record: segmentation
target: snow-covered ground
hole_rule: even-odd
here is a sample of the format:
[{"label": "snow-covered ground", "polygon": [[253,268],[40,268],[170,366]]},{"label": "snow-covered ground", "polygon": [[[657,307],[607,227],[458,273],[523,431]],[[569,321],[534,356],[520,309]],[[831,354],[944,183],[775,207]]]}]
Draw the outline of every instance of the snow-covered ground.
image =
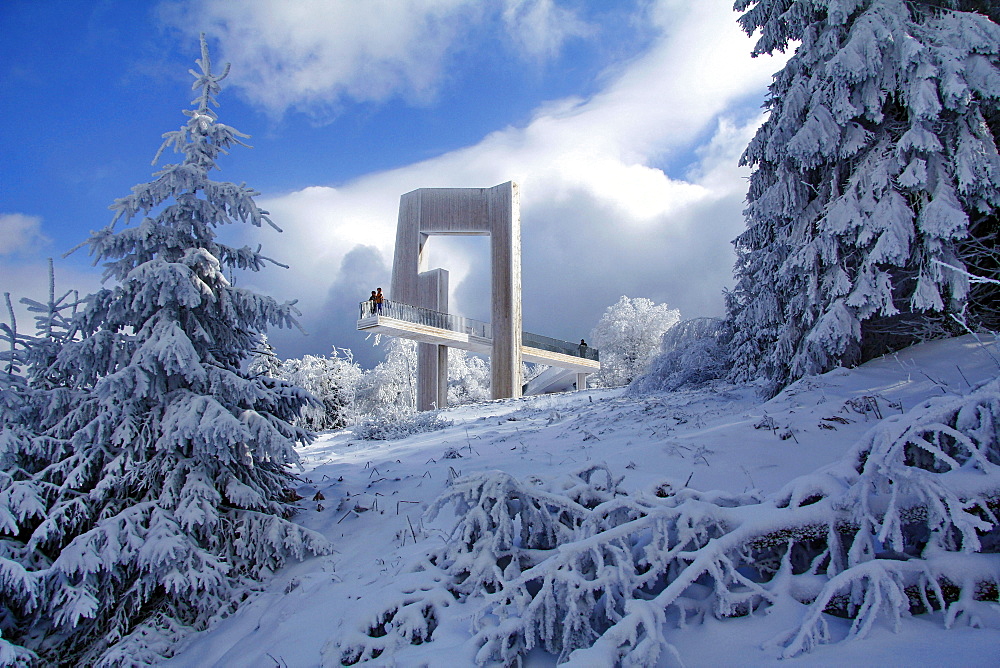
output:
[{"label": "snow-covered ground", "polygon": [[[797,382],[769,402],[760,401],[752,387],[726,387],[630,398],[620,390],[597,390],[470,405],[441,412],[454,426],[393,442],[359,441],[348,430],[325,434],[304,450],[301,523],[328,536],[337,553],[288,566],[229,618],[188,639],[167,666],[340,666],[343,642],[375,618],[387,603],[423,586],[410,568],[426,551],[447,541],[447,516],[430,522],[423,513],[456,477],[491,470],[501,470],[521,481],[555,481],[589,463],[605,463],[627,491],[654,494],[658,487],[772,493],[794,478],[836,461],[881,416],[898,415],[930,397],[962,393],[1000,373],[1000,350],[965,337],[925,344],[850,370],[841,369]],[[685,666],[783,666],[880,665],[994,666],[1000,664],[1000,606],[991,603],[994,617],[979,620],[984,629],[962,625],[946,630],[940,613],[906,617],[900,631],[877,626],[866,639],[820,646],[809,653],[781,661],[766,642],[795,623],[779,605],[764,613],[665,630]],[[384,653],[373,664],[408,666],[457,666],[473,664],[476,648],[470,641],[473,604],[451,604],[429,642]],[[529,656],[528,665],[554,665],[555,657],[536,650]],[[844,634],[849,622],[830,617],[832,634]],[[661,665],[670,665],[671,655],[663,653]]]}]

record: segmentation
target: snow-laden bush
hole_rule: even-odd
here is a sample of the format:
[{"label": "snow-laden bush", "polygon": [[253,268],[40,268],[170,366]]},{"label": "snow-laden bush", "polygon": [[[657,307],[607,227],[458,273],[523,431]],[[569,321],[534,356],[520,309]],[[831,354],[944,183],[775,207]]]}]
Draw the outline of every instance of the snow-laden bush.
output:
[{"label": "snow-laden bush", "polygon": [[286,381],[309,392],[317,399],[317,403],[305,407],[295,424],[317,431],[337,429],[348,425],[354,418],[355,393],[363,373],[349,349],[334,348],[330,356],[305,355],[301,358],[292,358],[283,361],[273,377]]},{"label": "snow-laden bush", "polygon": [[352,429],[354,436],[363,440],[396,440],[415,434],[439,430],[451,426],[452,422],[435,411],[426,411],[398,417],[389,412],[377,412],[360,420]]},{"label": "snow-laden bush", "polygon": [[304,407],[294,424],[316,431],[336,429],[348,425],[355,417],[355,399],[358,387],[364,374],[359,365],[353,361],[353,354],[350,349],[334,347],[330,356],[306,355],[301,358],[292,358],[282,361],[267,340],[266,336],[262,335],[247,367],[250,374],[286,381],[307,391],[315,398],[316,402]]},{"label": "snow-laden bush", "polygon": [[491,396],[490,387],[490,371],[489,360],[457,348],[451,348],[448,353],[448,402],[450,406],[459,405],[489,400]]},{"label": "snow-laden bush", "polygon": [[[354,384],[354,412],[359,423],[363,423],[366,432],[375,424],[387,422],[405,422],[406,418],[416,412],[416,382],[417,346],[415,341],[401,338],[390,338],[386,347],[386,358],[373,369],[363,372]],[[450,349],[448,356],[448,405],[457,405],[490,400],[490,382],[489,361],[460,349]]]},{"label": "snow-laden bush", "polygon": [[680,321],[680,312],[663,304],[655,304],[651,299],[622,297],[616,303],[608,307],[590,335],[591,343],[600,351],[601,369],[596,375],[596,381],[603,387],[614,387],[626,385],[642,373],[657,351],[662,334]]},{"label": "snow-laden bush", "polygon": [[659,354],[648,364],[646,372],[631,383],[629,390],[630,394],[646,394],[659,391],[673,391],[683,387],[697,387],[712,380],[724,377],[728,371],[728,353],[719,340],[722,321],[711,318],[699,318],[678,323],[664,333],[661,339]]},{"label": "snow-laden bush", "polygon": [[364,373],[357,386],[356,409],[358,415],[376,416],[392,421],[400,419],[416,411],[416,341],[395,337],[390,339],[386,347],[386,358],[374,368]]},{"label": "snow-laden bush", "polygon": [[1000,575],[1000,379],[962,396],[940,397],[876,424],[839,463],[799,478],[772,495],[710,493],[660,486],[651,494],[628,494],[605,466],[589,466],[564,481],[519,481],[502,472],[490,472],[459,479],[428,511],[430,517],[449,515],[454,523],[443,546],[430,552],[406,576],[407,590],[342,642],[342,662],[353,663],[378,658],[385,661],[407,644],[433,642],[435,629],[455,601],[472,607],[473,647],[478,665],[519,664],[533,648],[540,647],[570,665],[658,666],[665,652],[680,661],[668,640],[688,624],[753,614],[778,604],[799,608],[799,623],[769,641],[777,656],[790,657],[835,639],[827,621],[833,615],[851,620],[847,638],[862,638],[878,623],[898,624],[904,616],[943,609],[945,624],[983,624],[994,618]]},{"label": "snow-laden bush", "polygon": [[[443,547],[431,552],[404,577],[409,589],[419,589],[419,595],[408,593],[391,602],[374,618],[365,621],[365,626],[357,632],[347,634],[342,642],[342,662],[348,665],[381,657],[404,644],[418,644],[432,640],[434,627],[453,602],[503,590],[506,584],[537,563],[534,555],[541,555],[570,540],[586,516],[589,506],[613,499],[618,481],[605,466],[592,466],[580,471],[555,492],[524,483],[502,472],[492,472],[455,480],[450,489],[427,510],[430,518],[448,511],[456,519]],[[416,572],[425,577],[415,579]]]}]

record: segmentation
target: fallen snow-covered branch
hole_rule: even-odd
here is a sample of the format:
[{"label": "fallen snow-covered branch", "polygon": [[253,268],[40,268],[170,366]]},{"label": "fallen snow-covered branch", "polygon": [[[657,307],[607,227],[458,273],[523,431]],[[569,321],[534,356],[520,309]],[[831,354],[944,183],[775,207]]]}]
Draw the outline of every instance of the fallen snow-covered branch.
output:
[{"label": "fallen snow-covered branch", "polygon": [[[538,646],[568,665],[648,665],[679,660],[670,643],[670,627],[751,614],[789,597],[806,606],[800,624],[771,641],[776,654],[788,658],[831,640],[828,615],[852,619],[849,637],[863,637],[881,620],[896,626],[909,614],[942,609],[949,626],[961,618],[973,625],[990,623],[992,610],[981,601],[996,600],[1000,577],[1000,391],[1000,380],[994,380],[962,396],[941,396],[876,423],[838,463],[798,478],[767,498],[683,489],[666,497],[627,494],[606,466],[585,467],[565,481],[523,483],[500,471],[459,479],[428,511],[432,519],[450,509],[455,519],[449,540],[411,574],[432,583],[402,602],[394,602],[367,625],[367,635],[342,645],[345,663],[374,658],[409,643],[433,640],[429,617],[436,619],[453,600],[475,605],[471,639],[478,664],[516,664]],[[423,624],[395,623],[406,606],[422,611]]]}]

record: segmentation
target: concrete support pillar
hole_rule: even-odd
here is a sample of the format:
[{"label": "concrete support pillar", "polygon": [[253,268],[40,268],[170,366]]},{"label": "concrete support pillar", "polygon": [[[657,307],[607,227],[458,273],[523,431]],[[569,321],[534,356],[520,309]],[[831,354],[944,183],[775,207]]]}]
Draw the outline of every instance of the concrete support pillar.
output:
[{"label": "concrete support pillar", "polygon": [[576,373],[577,380],[576,381],[576,386],[577,390],[585,390],[587,387],[587,381],[588,373]]},{"label": "concrete support pillar", "polygon": [[[425,343],[417,343],[417,409],[423,411],[443,408],[447,406],[448,371],[448,346]],[[417,301],[414,305],[445,313],[448,313],[448,272],[442,268],[419,273]]]},{"label": "concrete support pillar", "polygon": [[424,343],[417,343],[417,409],[422,412],[447,407],[447,346]]},{"label": "concrete support pillar", "polygon": [[491,390],[493,398],[520,397],[522,393],[521,368],[522,325],[519,189],[512,181],[489,189],[487,200],[487,213],[489,220],[491,244],[491,288],[493,340],[491,358]]},{"label": "concrete support pillar", "polygon": [[424,242],[427,236],[420,232],[420,190],[401,195],[395,248],[389,298],[400,303],[418,305],[418,275],[421,270],[420,264]]}]

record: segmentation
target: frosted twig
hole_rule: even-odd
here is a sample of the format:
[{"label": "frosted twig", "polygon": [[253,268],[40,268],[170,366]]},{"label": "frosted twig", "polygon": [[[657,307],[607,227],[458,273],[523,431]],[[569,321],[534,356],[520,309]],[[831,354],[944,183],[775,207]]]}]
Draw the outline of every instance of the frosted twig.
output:
[{"label": "frosted twig", "polygon": [[419,502],[415,501],[398,500],[396,506],[396,515],[400,514],[399,513],[399,504],[402,503],[415,504],[419,504]]},{"label": "frosted twig", "polygon": [[409,528],[412,536],[415,544],[417,540],[413,526],[408,515],[407,514],[406,519]]},{"label": "frosted twig", "polygon": [[993,284],[1000,285],[1000,280],[974,275],[960,268],[951,265],[936,259],[932,261],[937,264],[950,269],[970,279],[970,283]]},{"label": "frosted twig", "polygon": [[971,389],[972,385],[966,377],[960,366],[956,364],[956,368],[968,387]]}]

